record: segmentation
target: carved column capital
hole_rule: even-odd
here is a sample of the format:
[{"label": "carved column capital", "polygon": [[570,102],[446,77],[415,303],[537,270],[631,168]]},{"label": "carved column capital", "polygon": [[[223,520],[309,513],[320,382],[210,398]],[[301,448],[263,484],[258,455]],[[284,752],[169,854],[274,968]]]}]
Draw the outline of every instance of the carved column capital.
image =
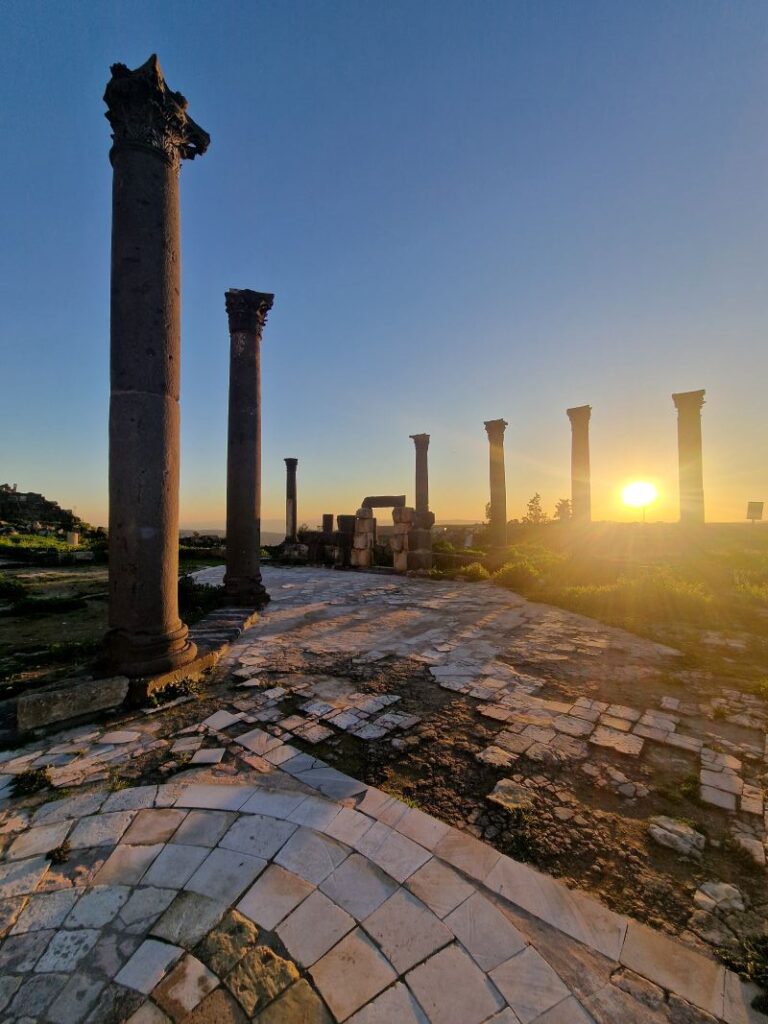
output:
[{"label": "carved column capital", "polygon": [[483,422],[490,441],[503,441],[505,430],[508,424],[506,420],[500,419]]},{"label": "carved column capital", "polygon": [[112,128],[113,150],[126,146],[147,149],[156,153],[177,167],[182,159],[191,159],[206,152],[211,138],[187,113],[187,101],[183,95],[168,88],[156,55],[153,54],[141,67],[131,70],[121,63],[111,65],[112,77],[107,85],[104,97],[108,109],[105,115]]},{"label": "carved column capital", "polygon": [[700,390],[681,393],[676,393],[672,395],[673,401],[679,413],[694,413],[700,411],[704,403],[705,388]]},{"label": "carved column capital", "polygon": [[420,434],[409,435],[414,442],[417,450],[422,449],[426,450],[429,446],[430,438],[429,434],[422,433]]},{"label": "carved column capital", "polygon": [[230,333],[241,332],[255,332],[261,334],[269,311],[272,307],[274,299],[274,294],[257,292],[249,289],[230,289],[225,294],[225,301],[229,322]]},{"label": "carved column capital", "polygon": [[567,415],[573,428],[578,425],[585,425],[589,423],[591,416],[591,406],[585,405],[578,407],[573,407],[566,410]]}]

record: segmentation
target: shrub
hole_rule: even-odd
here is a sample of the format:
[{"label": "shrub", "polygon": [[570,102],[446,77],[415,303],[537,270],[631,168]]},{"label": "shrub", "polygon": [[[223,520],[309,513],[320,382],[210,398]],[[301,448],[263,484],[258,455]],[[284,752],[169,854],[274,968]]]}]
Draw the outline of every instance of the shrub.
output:
[{"label": "shrub", "polygon": [[685,580],[666,568],[656,567],[644,570],[636,575],[622,575],[615,583],[598,586],[567,586],[557,593],[557,603],[583,614],[610,619],[642,619],[648,621],[680,621],[701,624],[711,620],[714,601],[701,584]]},{"label": "shrub", "polygon": [[541,579],[541,572],[530,560],[522,558],[518,558],[505,563],[493,576],[494,581],[500,585],[514,591],[527,592],[536,587]]},{"label": "shrub", "polygon": [[454,545],[450,542],[443,539],[433,541],[432,546],[433,552],[442,553],[453,553],[455,549]]},{"label": "shrub", "polygon": [[486,568],[479,562],[474,562],[459,568],[456,575],[460,578],[470,582],[477,582],[490,579],[490,574]]},{"label": "shrub", "polygon": [[197,583],[191,575],[184,575],[179,578],[178,585],[178,592],[179,608],[186,622],[195,622],[217,607],[222,607],[228,603],[224,586],[214,587]]}]

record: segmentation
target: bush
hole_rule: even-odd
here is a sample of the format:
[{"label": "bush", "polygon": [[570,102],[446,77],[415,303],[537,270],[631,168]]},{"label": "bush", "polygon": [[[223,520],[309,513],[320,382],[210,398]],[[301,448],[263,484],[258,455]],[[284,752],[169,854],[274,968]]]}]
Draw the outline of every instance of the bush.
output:
[{"label": "bush", "polygon": [[179,609],[184,619],[188,624],[197,621],[214,609],[226,605],[228,601],[224,586],[214,587],[197,583],[191,575],[184,575],[179,578],[178,585],[178,591]]},{"label": "bush", "polygon": [[541,572],[530,560],[522,558],[518,558],[504,564],[493,576],[494,581],[504,587],[518,592],[525,593],[535,588],[541,582]]},{"label": "bush", "polygon": [[456,550],[454,546],[451,542],[441,539],[433,541],[432,546],[433,552],[444,553],[452,553]]},{"label": "bush", "polygon": [[707,623],[711,619],[714,601],[701,584],[683,579],[667,568],[657,567],[644,570],[636,575],[622,574],[615,583],[598,586],[570,586],[557,591],[557,604],[583,614],[613,620],[617,618],[632,620],[641,619],[648,621],[680,621],[697,624]]},{"label": "bush", "polygon": [[474,562],[459,568],[456,574],[458,578],[463,579],[468,582],[478,582],[490,579],[490,574],[486,568],[479,562]]}]

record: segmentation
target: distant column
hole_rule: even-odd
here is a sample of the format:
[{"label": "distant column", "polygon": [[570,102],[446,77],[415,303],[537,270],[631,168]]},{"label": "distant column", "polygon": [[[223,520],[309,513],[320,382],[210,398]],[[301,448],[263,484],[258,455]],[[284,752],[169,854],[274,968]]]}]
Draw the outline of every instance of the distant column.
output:
[{"label": "distant column", "polygon": [[297,484],[296,479],[298,458],[285,458],[286,470],[286,542],[294,543],[298,540],[297,533]]},{"label": "distant column", "polygon": [[203,154],[211,139],[188,115],[186,98],[168,88],[155,55],[133,72],[121,64],[115,64],[104,97],[113,140],[110,156],[113,169],[111,283],[111,380],[109,444],[109,631],[105,639],[107,658],[114,670],[130,676],[150,675],[180,667],[195,658],[196,650],[178,613],[179,404],[180,325],[180,254],[178,177],[181,161]]},{"label": "distant column", "polygon": [[333,528],[334,518],[333,514],[322,514],[322,532],[327,535],[333,534],[334,530]]},{"label": "distant column", "polygon": [[571,424],[572,434],[571,459],[571,509],[573,522],[589,523],[591,519],[591,483],[589,437],[589,425],[591,414],[591,405],[570,408],[566,410]]},{"label": "distant column", "polygon": [[414,442],[416,455],[415,468],[415,509],[417,514],[429,512],[428,456],[428,449],[430,438],[429,434],[409,435]]},{"label": "distant column", "polygon": [[224,580],[226,591],[236,603],[248,606],[260,606],[268,601],[269,597],[263,585],[260,570],[261,452],[261,413],[260,350],[263,328],[275,295],[244,289],[230,289],[224,294],[230,334],[229,410],[228,431],[226,570]]},{"label": "distant column", "polygon": [[681,524],[691,525],[704,523],[701,411],[704,401],[705,389],[695,391],[673,394],[672,397],[678,413],[678,447],[679,469],[680,519]]},{"label": "distant column", "polygon": [[504,452],[503,446],[505,429],[508,424],[504,419],[485,421],[485,428],[489,438],[490,458],[490,529],[492,546],[497,548],[506,546],[506,494]]}]

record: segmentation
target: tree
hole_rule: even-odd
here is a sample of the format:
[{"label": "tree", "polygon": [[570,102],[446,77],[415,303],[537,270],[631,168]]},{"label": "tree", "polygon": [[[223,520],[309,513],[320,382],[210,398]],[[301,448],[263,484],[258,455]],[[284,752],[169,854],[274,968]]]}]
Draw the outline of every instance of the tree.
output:
[{"label": "tree", "polygon": [[490,501],[485,504],[485,523],[490,523],[491,517],[491,503]]},{"label": "tree", "polygon": [[571,500],[564,498],[560,498],[556,504],[554,514],[554,519],[564,522],[569,521],[572,516]]},{"label": "tree", "polygon": [[522,522],[529,525],[539,525],[548,521],[548,517],[547,513],[543,511],[541,497],[537,491],[527,504],[527,513],[523,518]]}]

